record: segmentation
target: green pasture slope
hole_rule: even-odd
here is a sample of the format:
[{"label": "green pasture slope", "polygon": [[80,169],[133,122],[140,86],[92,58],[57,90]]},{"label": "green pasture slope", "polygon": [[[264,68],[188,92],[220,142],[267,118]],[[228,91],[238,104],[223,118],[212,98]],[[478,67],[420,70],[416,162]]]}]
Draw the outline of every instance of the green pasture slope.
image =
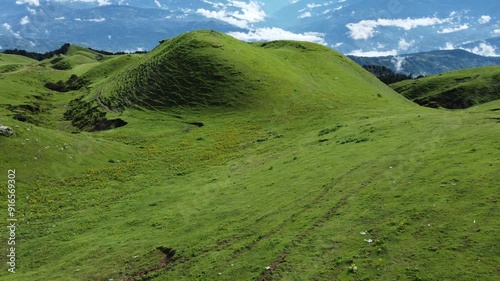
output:
[{"label": "green pasture slope", "polygon": [[[494,101],[463,110],[430,109],[408,101],[341,54],[315,44],[289,41],[247,44],[216,32],[196,31],[165,41],[149,54],[95,57],[78,54],[88,59],[63,58],[71,61],[71,69],[55,70],[49,61],[28,63],[22,70],[0,74],[0,124],[11,126],[16,133],[10,138],[0,137],[1,172],[6,183],[8,169],[16,169],[17,191],[16,274],[7,273],[6,250],[1,257],[0,280],[382,280],[498,280],[500,272],[498,189],[500,178],[500,102]],[[45,89],[45,82],[66,81],[74,73],[87,82],[80,90],[61,93]],[[126,121],[126,126],[95,132],[95,123],[104,119]],[[2,220],[6,224],[6,200],[1,200]],[[31,118],[24,123],[12,117],[21,113]],[[5,250],[8,232],[5,227],[0,236]],[[45,110],[30,111],[35,103]],[[1,189],[1,197],[6,198],[7,188]]]},{"label": "green pasture slope", "polygon": [[492,67],[473,68],[450,72],[426,77],[415,80],[407,80],[392,84],[391,87],[409,99],[414,101],[419,104],[431,107],[442,107],[450,109],[462,109],[487,102],[500,99],[500,66],[490,66]]}]

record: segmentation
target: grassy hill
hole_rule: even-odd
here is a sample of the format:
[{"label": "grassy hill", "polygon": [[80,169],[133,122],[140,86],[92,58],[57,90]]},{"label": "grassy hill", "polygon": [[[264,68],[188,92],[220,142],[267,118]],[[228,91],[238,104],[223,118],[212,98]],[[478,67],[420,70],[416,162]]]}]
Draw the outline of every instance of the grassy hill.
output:
[{"label": "grassy hill", "polygon": [[[500,230],[497,184],[500,179],[499,104],[495,101],[465,110],[449,111],[419,107],[400,96],[347,58],[316,44],[284,41],[246,45],[216,32],[193,32],[164,42],[148,55],[111,56],[64,71],[36,64],[19,73],[0,73],[1,106],[0,124],[11,126],[16,133],[10,138],[0,137],[0,152],[7,161],[0,162],[0,170],[16,169],[17,198],[16,275],[0,270],[0,280],[440,280],[496,280],[500,271],[496,232]],[[84,106],[105,114],[106,119],[120,118],[128,124],[111,130],[70,134],[76,130],[64,116],[68,111],[83,113]],[[14,120],[8,105],[32,104],[38,95],[50,108],[34,116],[43,119],[39,126]],[[83,89],[60,94],[43,87],[45,81],[67,80],[73,73],[90,81]],[[198,91],[176,96],[170,90],[177,86]],[[120,81],[128,84],[119,92]],[[6,265],[6,255],[2,255],[0,262]],[[227,90],[245,89],[242,93]]]},{"label": "grassy hill", "polygon": [[[373,86],[373,79],[351,61],[325,47],[305,42],[272,42],[260,44],[246,44],[226,35],[211,31],[204,31],[195,33],[187,33],[175,38],[165,41],[142,59],[131,64],[109,82],[98,86],[94,92],[101,93],[102,99],[107,101],[110,108],[120,109],[127,107],[161,108],[187,105],[237,107],[246,107],[297,103],[303,105],[321,102],[337,107],[344,106],[345,98],[348,94],[343,90],[347,87],[355,87],[357,95],[349,94],[349,104],[364,106],[366,99],[371,99],[376,103],[390,102],[396,96],[384,88]],[[317,64],[323,60],[326,64]],[[315,98],[303,98],[309,96]]]},{"label": "grassy hill", "polygon": [[28,58],[20,56],[7,54],[0,54],[0,73],[5,73],[17,71],[27,64],[33,63],[37,62],[35,60]]},{"label": "grassy hill", "polygon": [[450,109],[456,109],[465,108],[495,100],[500,99],[500,66],[493,66],[487,67],[461,70],[422,78],[415,80],[408,80],[399,82],[391,85],[392,88],[409,99],[414,101],[419,104],[431,107],[442,107]]}]

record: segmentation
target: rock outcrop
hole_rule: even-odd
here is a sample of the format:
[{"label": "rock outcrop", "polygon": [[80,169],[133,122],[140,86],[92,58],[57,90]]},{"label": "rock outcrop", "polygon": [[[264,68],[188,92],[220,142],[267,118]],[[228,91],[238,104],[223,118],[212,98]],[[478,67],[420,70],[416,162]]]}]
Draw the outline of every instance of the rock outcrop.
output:
[{"label": "rock outcrop", "polygon": [[13,132],[12,128],[8,127],[9,126],[5,126],[1,124],[0,125],[0,135],[3,136],[8,137],[12,136],[14,132]]}]

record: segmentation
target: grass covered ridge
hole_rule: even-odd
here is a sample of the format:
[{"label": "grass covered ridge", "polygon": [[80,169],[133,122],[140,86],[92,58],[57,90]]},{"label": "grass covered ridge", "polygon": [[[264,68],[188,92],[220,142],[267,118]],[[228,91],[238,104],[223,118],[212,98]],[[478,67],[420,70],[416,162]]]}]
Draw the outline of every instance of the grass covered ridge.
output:
[{"label": "grass covered ridge", "polygon": [[[410,103],[345,57],[318,45],[291,41],[247,44],[203,30],[168,40],[148,55],[107,56],[100,61],[80,64],[69,70],[54,70],[51,66],[29,65],[22,72],[0,74],[1,97],[0,124],[11,126],[15,133],[11,138],[0,137],[1,170],[17,169],[18,219],[17,274],[0,271],[0,280],[375,280],[496,280],[500,271],[500,254],[496,245],[499,230],[498,191],[500,163],[500,103],[494,101],[465,110],[450,111],[421,107]],[[248,104],[238,102],[214,105],[190,93],[186,96],[201,102],[169,106],[133,105],[131,92],[113,92],[116,82],[130,72],[129,82],[144,83],[135,72],[144,63],[152,69],[165,67],[152,61],[167,56],[175,41],[196,38],[194,53],[205,61],[206,52],[213,52],[215,57],[206,64],[229,65],[251,78],[267,72],[267,80],[241,80],[239,76],[210,81],[215,88],[228,82],[248,88]],[[64,115],[75,99],[101,110],[108,119],[122,119],[129,124],[112,130],[71,134],[74,129]],[[15,120],[7,104],[25,105],[41,94],[52,108],[36,116],[44,120],[39,126]],[[43,88],[45,81],[67,80],[73,74],[86,78],[90,84],[81,90],[59,93]],[[232,52],[231,48],[248,51],[245,59],[215,53]],[[109,112],[97,102],[96,95],[102,89],[102,102],[110,101]],[[224,92],[217,96],[229,102],[234,93]],[[270,65],[260,59],[275,58]],[[255,60],[256,64],[244,65],[245,60]],[[6,208],[6,200],[0,202],[1,208]],[[211,45],[222,41],[218,48]]]},{"label": "grass covered ridge", "polygon": [[414,101],[419,104],[431,107],[442,107],[450,109],[461,109],[499,99],[500,97],[500,66],[491,66],[493,67],[474,68],[435,75],[414,80],[408,80],[390,85],[395,90],[409,99]]}]

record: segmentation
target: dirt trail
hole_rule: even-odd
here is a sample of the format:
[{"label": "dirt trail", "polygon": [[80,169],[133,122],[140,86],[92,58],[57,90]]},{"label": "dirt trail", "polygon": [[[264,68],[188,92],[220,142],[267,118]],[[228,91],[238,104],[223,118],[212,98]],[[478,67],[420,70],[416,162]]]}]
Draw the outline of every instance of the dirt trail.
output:
[{"label": "dirt trail", "polygon": [[107,112],[111,113],[112,111],[108,106],[104,104],[100,98],[101,95],[103,91],[104,90],[100,89],[97,94],[96,97],[96,99],[99,105],[104,108]]}]

